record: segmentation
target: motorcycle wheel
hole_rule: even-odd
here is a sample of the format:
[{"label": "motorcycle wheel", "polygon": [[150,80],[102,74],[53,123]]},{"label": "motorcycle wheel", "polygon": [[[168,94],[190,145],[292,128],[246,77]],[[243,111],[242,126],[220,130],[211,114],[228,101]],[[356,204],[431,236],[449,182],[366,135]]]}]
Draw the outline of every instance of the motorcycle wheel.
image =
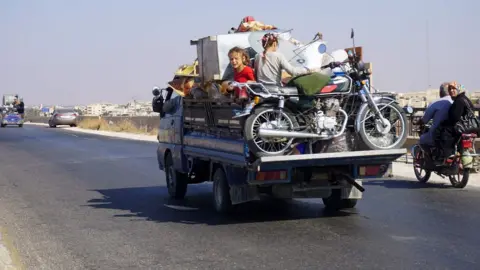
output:
[{"label": "motorcycle wheel", "polygon": [[[361,123],[358,132],[363,143],[368,149],[373,150],[380,150],[397,149],[403,147],[407,139],[407,118],[405,113],[401,107],[397,104],[390,101],[383,101],[383,100],[377,103],[376,103],[379,109],[386,107],[381,111],[383,115],[383,113],[387,107],[392,112],[399,115],[399,119],[395,122],[399,121],[399,126],[395,123],[395,127],[401,126],[401,135],[393,134],[392,133],[392,137],[397,139],[393,143],[389,143],[386,145],[379,145],[378,141],[379,142],[386,137],[387,134],[383,134],[378,137],[372,137],[369,130],[367,130],[367,123],[373,122],[375,133],[380,133],[380,123],[376,123],[376,122],[373,110],[368,107],[361,111],[357,117],[359,118]],[[393,127],[390,127],[390,132]]]},{"label": "motorcycle wheel", "polygon": [[[421,167],[425,165],[424,154],[423,152],[418,145],[416,145],[412,148],[413,162],[413,167],[415,175],[418,181],[422,183],[427,183],[431,176],[431,171],[427,170]],[[425,171],[425,175],[423,177],[422,175],[422,171]]]},{"label": "motorcycle wheel", "polygon": [[[276,125],[278,109],[272,107],[260,107],[254,109],[250,116],[246,119],[244,127],[244,135],[250,152],[258,157],[267,156],[272,156],[286,154],[290,152],[292,143],[295,138],[262,138],[258,136],[258,131],[260,127]],[[280,120],[284,125],[285,123],[287,129],[298,127],[298,123],[292,113],[288,109],[284,108],[282,112],[282,116]]]},{"label": "motorcycle wheel", "polygon": [[451,183],[454,188],[465,188],[469,181],[470,169],[468,168],[465,169],[459,169],[457,175],[451,175],[450,174],[449,179]]}]

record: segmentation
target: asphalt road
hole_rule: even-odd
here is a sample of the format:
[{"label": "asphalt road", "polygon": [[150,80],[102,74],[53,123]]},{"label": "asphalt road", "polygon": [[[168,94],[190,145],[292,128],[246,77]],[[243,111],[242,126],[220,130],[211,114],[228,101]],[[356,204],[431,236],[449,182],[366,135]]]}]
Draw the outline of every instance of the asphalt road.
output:
[{"label": "asphalt road", "polygon": [[233,217],[218,217],[211,205],[211,184],[189,186],[188,201],[176,202],[168,199],[163,174],[158,169],[155,156],[156,143],[121,140],[36,126],[27,126],[23,128],[9,127],[0,130],[0,225],[6,228],[14,241],[19,255],[28,269],[479,269],[480,251],[480,191],[474,188],[459,190],[440,185],[424,185],[406,180],[367,182],[365,197],[354,210],[333,215],[324,212],[321,200],[305,200],[281,203],[270,200],[243,205]]}]

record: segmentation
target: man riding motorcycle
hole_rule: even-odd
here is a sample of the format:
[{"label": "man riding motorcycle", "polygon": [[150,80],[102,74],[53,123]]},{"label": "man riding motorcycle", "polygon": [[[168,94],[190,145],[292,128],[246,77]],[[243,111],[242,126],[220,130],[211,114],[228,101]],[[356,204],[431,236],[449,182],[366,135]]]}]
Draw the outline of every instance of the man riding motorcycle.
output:
[{"label": "man riding motorcycle", "polygon": [[[449,89],[455,86],[455,82],[446,82],[441,85],[439,89],[439,94],[440,98],[428,106],[424,113],[423,117],[420,119],[419,124],[422,130],[424,129],[424,125],[433,120],[433,124],[428,131],[420,136],[419,142],[422,148],[430,150],[432,147],[436,146],[436,132],[441,123],[448,119],[449,115],[449,109],[453,102],[453,101],[450,95]],[[431,154],[431,151],[426,151],[426,153]],[[436,153],[437,158],[439,153]],[[430,157],[434,160],[433,156]]]}]

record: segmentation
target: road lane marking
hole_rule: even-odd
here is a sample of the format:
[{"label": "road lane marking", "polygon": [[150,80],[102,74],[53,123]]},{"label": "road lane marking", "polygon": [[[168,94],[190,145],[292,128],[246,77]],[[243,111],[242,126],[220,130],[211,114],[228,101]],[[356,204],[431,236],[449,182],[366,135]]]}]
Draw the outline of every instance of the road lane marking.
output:
[{"label": "road lane marking", "polygon": [[[87,134],[91,134],[99,136],[108,137],[112,138],[125,139],[137,141],[154,142],[158,142],[157,135],[138,134],[123,132],[106,131],[102,130],[96,130],[84,129],[77,127],[72,127],[74,128],[66,127],[68,128],[63,128],[61,129],[70,132],[82,133]],[[43,126],[47,126],[46,124],[36,123],[32,123],[28,122],[30,123],[24,123],[28,125],[30,124],[32,125]]]},{"label": "road lane marking", "polygon": [[402,242],[413,241],[417,240],[417,237],[413,236],[403,236],[391,235],[392,238],[397,241]]}]

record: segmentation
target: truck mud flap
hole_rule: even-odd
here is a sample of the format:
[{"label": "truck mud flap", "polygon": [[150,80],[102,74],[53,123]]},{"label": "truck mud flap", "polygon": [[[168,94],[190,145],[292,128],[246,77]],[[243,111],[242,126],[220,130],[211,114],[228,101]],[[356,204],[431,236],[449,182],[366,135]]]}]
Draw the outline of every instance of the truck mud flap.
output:
[{"label": "truck mud flap", "polygon": [[392,162],[402,156],[407,154],[407,149],[380,150],[357,151],[347,152],[325,153],[282,156],[278,156],[262,157],[258,159],[252,164],[251,169],[257,171],[269,171],[289,168],[310,167],[325,167],[330,166],[353,165],[376,164],[383,164]]}]

